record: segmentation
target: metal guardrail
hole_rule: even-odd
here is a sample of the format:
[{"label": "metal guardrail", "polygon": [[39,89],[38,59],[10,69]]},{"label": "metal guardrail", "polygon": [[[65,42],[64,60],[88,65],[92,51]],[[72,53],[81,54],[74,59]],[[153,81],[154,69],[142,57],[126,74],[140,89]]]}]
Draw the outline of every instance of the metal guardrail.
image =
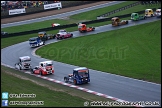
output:
[{"label": "metal guardrail", "polygon": [[111,15],[120,11],[123,11],[124,10],[138,5],[142,3],[139,1],[134,3],[133,3],[125,6],[112,11],[106,13],[96,17],[98,18],[96,19],[102,19],[109,16],[110,15]]},{"label": "metal guardrail", "polygon": [[[35,30],[27,31],[16,33],[11,33],[7,35],[3,36],[1,34],[1,38],[6,38],[10,37],[19,36],[30,34],[37,33],[41,31],[49,31],[54,30],[65,29],[71,27],[77,27],[77,24],[75,23],[72,24],[62,25],[61,26],[51,27],[39,29]],[[83,22],[81,23],[87,24],[91,24],[101,22],[110,21],[112,17],[110,18],[99,19],[88,21]],[[117,16],[114,17],[125,18],[131,16],[131,13],[128,14]],[[137,13],[141,14],[145,12],[145,10],[140,11],[136,12]],[[157,8],[153,8],[153,11],[157,10],[155,9]],[[159,8],[161,8],[160,6]]]}]

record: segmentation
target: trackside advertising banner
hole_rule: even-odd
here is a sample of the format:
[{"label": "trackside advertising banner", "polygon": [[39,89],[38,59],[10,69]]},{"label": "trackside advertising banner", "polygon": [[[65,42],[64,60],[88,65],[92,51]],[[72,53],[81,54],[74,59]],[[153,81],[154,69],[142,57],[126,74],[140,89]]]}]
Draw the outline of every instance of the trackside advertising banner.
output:
[{"label": "trackside advertising banner", "polygon": [[44,10],[54,8],[62,8],[62,5],[60,1],[59,3],[55,3],[44,5]]},{"label": "trackside advertising banner", "polygon": [[9,10],[9,15],[19,14],[26,13],[25,8],[21,9],[17,9]]}]

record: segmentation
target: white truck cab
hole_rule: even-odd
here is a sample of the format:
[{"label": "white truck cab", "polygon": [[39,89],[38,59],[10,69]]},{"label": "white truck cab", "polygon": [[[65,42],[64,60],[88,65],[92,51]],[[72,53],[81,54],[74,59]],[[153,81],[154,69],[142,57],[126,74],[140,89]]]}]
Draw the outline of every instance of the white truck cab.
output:
[{"label": "white truck cab", "polygon": [[161,9],[156,9],[155,15],[158,17],[161,17]]},{"label": "white truck cab", "polygon": [[23,57],[19,57],[19,63],[17,63],[15,64],[16,68],[19,68],[20,70],[25,69],[31,69],[31,58],[28,56],[21,56]]}]

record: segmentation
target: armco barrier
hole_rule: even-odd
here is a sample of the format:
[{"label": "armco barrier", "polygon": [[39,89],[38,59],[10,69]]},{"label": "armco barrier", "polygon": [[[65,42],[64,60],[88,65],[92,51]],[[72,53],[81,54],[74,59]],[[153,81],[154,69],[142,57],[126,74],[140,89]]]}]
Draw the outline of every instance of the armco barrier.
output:
[{"label": "armco barrier", "polygon": [[[77,29],[77,24],[75,23],[71,24],[64,25],[53,27],[44,28],[36,30],[27,31],[16,33],[12,33],[5,36],[1,36],[1,38],[6,38],[16,36],[18,36],[30,34],[37,33],[41,31],[49,31],[54,30],[65,29],[71,27],[76,27]],[[110,18],[99,19],[88,21],[87,21],[81,23],[88,24],[98,23],[101,22],[110,21],[112,17]],[[123,18],[131,16],[131,13],[127,14],[118,16],[115,17]],[[145,10],[140,11],[137,12],[135,13],[144,14]],[[156,9],[157,8],[153,8],[154,12]],[[160,6],[159,8],[161,8]]]},{"label": "armco barrier", "polygon": [[108,17],[108,16],[120,11],[133,7],[138,5],[142,2],[139,1],[134,3],[133,3],[126,6],[120,8],[106,13],[96,17],[98,18],[96,19],[102,19],[104,17]]},{"label": "armco barrier", "polygon": [[30,34],[37,33],[43,31],[47,31],[56,30],[63,29],[71,27],[75,27],[76,26],[77,28],[77,24],[75,23],[71,24],[63,25],[60,26],[52,27],[45,28],[34,30],[21,32],[15,33],[11,33],[7,35],[3,36],[1,34],[1,38],[6,38],[10,37],[19,36]]}]

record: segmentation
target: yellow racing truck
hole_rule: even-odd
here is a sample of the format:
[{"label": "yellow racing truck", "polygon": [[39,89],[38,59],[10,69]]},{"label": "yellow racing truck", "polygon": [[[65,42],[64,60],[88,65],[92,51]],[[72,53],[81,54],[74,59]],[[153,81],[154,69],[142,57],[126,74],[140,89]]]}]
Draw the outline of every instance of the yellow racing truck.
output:
[{"label": "yellow racing truck", "polygon": [[55,39],[56,35],[52,34],[48,34],[44,31],[40,32],[38,32],[38,37],[42,38],[40,39],[42,40]]}]

